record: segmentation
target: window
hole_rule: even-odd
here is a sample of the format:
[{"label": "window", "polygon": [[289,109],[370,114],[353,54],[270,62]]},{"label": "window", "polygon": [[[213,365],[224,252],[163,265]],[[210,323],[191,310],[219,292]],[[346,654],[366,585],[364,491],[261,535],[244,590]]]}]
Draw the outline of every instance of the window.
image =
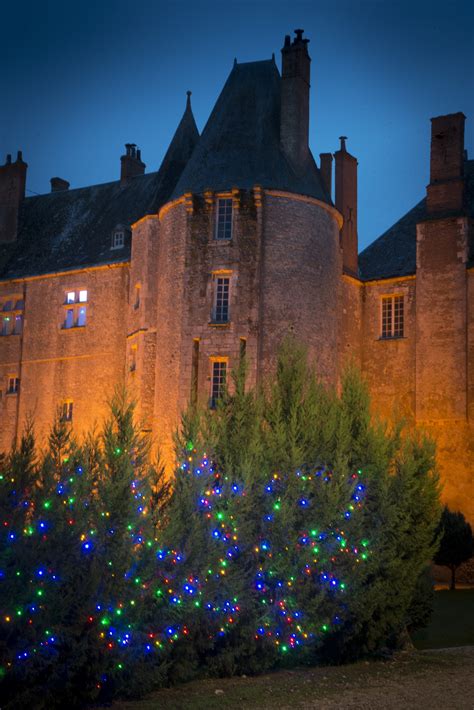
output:
[{"label": "window", "polygon": [[20,382],[19,378],[15,376],[9,376],[8,381],[7,394],[18,394],[19,390]]},{"label": "window", "polygon": [[194,407],[197,403],[198,395],[199,373],[199,357],[200,341],[198,337],[193,340],[192,362],[191,379],[191,403]]},{"label": "window", "polygon": [[69,400],[62,403],[60,410],[61,415],[60,417],[62,422],[72,422],[73,416],[73,402]]},{"label": "window", "polygon": [[217,323],[225,323],[229,322],[229,300],[230,280],[230,276],[220,276],[216,275],[214,278],[214,303],[212,315],[212,322]]},{"label": "window", "polygon": [[382,297],[382,319],[381,338],[383,339],[404,337],[404,296],[395,295]]},{"label": "window", "polygon": [[219,399],[221,398],[225,390],[227,367],[227,360],[212,360],[212,366],[211,379],[210,408],[215,408]]},{"label": "window", "polygon": [[232,236],[232,199],[222,198],[217,200],[217,210],[216,229],[215,238],[218,240],[230,240]]},{"label": "window", "polygon": [[1,335],[4,336],[10,335],[12,331],[11,329],[12,323],[12,317],[10,316],[3,316],[2,320],[1,329]]},{"label": "window", "polygon": [[65,297],[65,310],[62,328],[67,329],[78,327],[85,327],[86,323],[88,295],[88,291],[82,288],[81,290],[67,291]]},{"label": "window", "polygon": [[22,334],[23,326],[23,315],[21,314],[17,314],[15,315],[14,328],[14,334],[18,335]]},{"label": "window", "polygon": [[9,296],[7,300],[0,304],[0,336],[21,335],[23,331],[23,322],[24,300],[19,296]]},{"label": "window", "polygon": [[129,367],[129,371],[133,373],[134,372],[136,371],[137,363],[137,345],[132,345],[130,350]]},{"label": "window", "polygon": [[136,284],[135,289],[135,299],[133,307],[136,311],[140,306],[140,295],[141,286],[140,284]]},{"label": "window", "polygon": [[242,361],[245,359],[246,355],[247,340],[245,337],[241,337],[240,340],[239,349],[239,353],[240,361]]},{"label": "window", "polygon": [[125,241],[125,236],[124,231],[120,230],[121,231],[115,231],[112,238],[112,249],[119,249],[124,247]]}]

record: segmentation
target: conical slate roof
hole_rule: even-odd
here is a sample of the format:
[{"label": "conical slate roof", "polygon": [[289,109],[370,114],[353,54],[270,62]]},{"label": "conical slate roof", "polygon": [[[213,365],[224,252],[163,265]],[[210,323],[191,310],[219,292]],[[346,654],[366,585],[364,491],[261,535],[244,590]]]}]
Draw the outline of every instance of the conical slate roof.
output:
[{"label": "conical slate roof", "polygon": [[247,189],[257,185],[264,187],[284,190],[310,196],[330,203],[330,199],[323,188],[319,171],[311,155],[302,175],[296,175],[280,147],[280,104],[281,78],[273,59],[255,62],[235,64],[227,80],[195,149],[173,192],[173,197],[177,198],[186,192],[200,193],[207,189],[226,190],[236,187]]},{"label": "conical slate roof", "polygon": [[119,181],[25,198],[20,209],[18,236],[14,243],[0,245],[0,280],[130,260],[131,244],[127,235],[124,248],[112,249],[112,234],[118,226],[127,227],[145,215],[157,212],[160,207],[167,202],[199,138],[188,95],[186,109],[160,167],[159,171],[133,177],[124,187]]}]

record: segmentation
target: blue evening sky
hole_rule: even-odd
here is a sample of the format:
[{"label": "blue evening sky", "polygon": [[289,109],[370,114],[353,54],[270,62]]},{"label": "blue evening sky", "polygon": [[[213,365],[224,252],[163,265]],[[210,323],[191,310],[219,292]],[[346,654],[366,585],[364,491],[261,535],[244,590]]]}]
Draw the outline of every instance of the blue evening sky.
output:
[{"label": "blue evening sky", "polygon": [[193,90],[192,102],[198,128],[202,130],[235,59],[249,61],[270,58],[274,51],[279,68],[284,35],[301,26],[309,40],[312,69],[310,144],[314,154],[337,150],[339,134],[348,135],[348,149],[359,159],[359,236],[361,248],[372,241],[423,197],[429,174],[430,117],[462,110],[466,115],[466,147],[474,154],[474,46],[473,42],[474,4],[469,0],[261,0],[232,2],[161,0],[27,1],[3,4],[0,52],[0,158],[21,148],[28,167],[27,194],[49,192],[49,177],[59,176],[71,181],[71,188],[118,179],[119,159],[125,142],[138,143],[148,170],[157,170],[184,109],[187,89]]}]

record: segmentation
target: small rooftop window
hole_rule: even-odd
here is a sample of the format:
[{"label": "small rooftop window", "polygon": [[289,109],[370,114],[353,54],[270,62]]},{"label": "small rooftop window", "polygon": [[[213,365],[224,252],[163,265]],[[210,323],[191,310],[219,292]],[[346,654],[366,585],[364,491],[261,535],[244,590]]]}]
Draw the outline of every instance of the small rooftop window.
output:
[{"label": "small rooftop window", "polygon": [[120,249],[124,247],[125,241],[125,234],[123,230],[118,230],[113,233],[111,250],[112,249]]}]

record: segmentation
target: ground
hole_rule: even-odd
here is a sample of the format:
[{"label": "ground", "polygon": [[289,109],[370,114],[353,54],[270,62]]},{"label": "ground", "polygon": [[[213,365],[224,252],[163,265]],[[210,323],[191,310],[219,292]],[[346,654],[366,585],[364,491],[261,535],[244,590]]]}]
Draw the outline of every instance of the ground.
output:
[{"label": "ground", "polygon": [[112,710],[264,710],[283,710],[301,708],[321,710],[474,710],[474,588],[452,591],[438,591],[435,595],[435,610],[429,627],[413,636],[417,650],[401,653],[386,661],[365,661],[345,666],[323,667],[276,672],[256,677],[202,680],[155,692],[143,700],[115,703]]},{"label": "ground", "polygon": [[141,701],[115,703],[112,710],[214,710],[250,710],[269,709],[282,710],[300,708],[320,710],[445,710],[474,710],[474,647],[437,651],[418,651],[402,654],[390,661],[364,662],[342,667],[330,667],[278,672],[257,677],[199,681],[156,692]]}]

